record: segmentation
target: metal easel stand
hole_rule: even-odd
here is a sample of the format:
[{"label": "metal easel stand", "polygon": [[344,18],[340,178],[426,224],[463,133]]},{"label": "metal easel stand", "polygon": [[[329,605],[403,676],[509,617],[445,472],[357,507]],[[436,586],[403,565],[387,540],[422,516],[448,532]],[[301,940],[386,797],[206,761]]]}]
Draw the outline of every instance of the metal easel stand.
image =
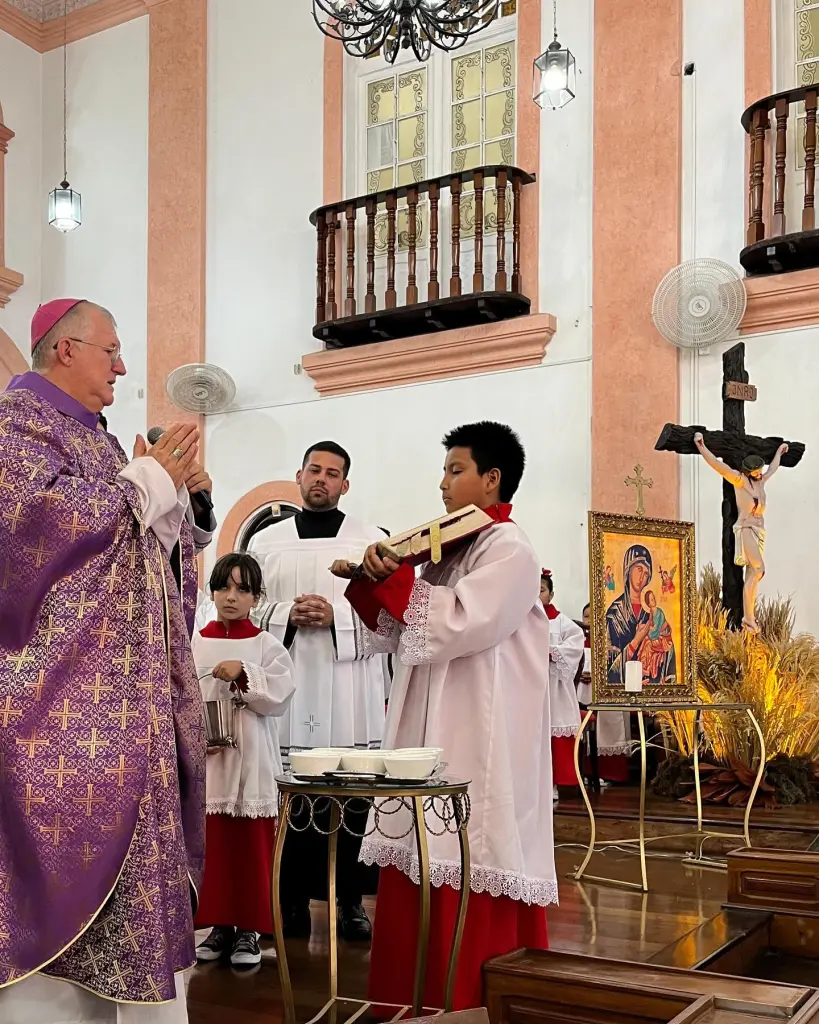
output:
[{"label": "metal easel stand", "polygon": [[[711,838],[737,838],[733,833],[704,829],[698,739],[700,716],[703,710],[711,712],[745,711],[757,736],[759,745],[759,767],[744,813],[743,828],[745,846],[751,848],[750,819],[753,805],[764,775],[766,759],[764,736],[749,704],[741,703],[726,703],[712,704],[667,702],[648,705],[596,703],[589,705],[575,740],[574,755],[576,773],[590,820],[590,838],[584,861],[572,876],[576,881],[585,880],[634,890],[645,893],[649,891],[646,864],[646,848],[648,843],[660,839],[694,837],[697,843],[695,856],[681,859],[683,863],[707,868],[725,870],[724,862],[703,856],[703,844]],[[595,711],[637,712],[638,718],[640,765],[640,793],[638,827],[638,836],[596,842],[596,822],[593,807],[583,782],[580,767],[580,751],[583,735]],[[695,712],[693,754],[697,817],[697,829],[649,839],[645,838],[645,814],[647,787],[647,746],[643,713],[649,710],[691,710]],[[640,858],[640,883],[585,873],[593,854],[610,846],[637,845]]]},{"label": "metal easel stand", "polygon": [[[329,806],[328,847],[329,989],[327,1002],[306,1024],[315,1024],[327,1014],[330,1024],[338,1024],[338,1005],[344,1002],[357,1007],[341,1024],[352,1024],[371,1008],[373,1002],[340,995],[338,989],[338,952],[336,890],[336,864],[339,831],[345,827],[344,808],[353,801],[376,801],[371,810],[367,835],[378,833],[392,839],[401,839],[413,832],[419,864],[419,889],[420,911],[412,1006],[379,1002],[375,1005],[397,1010],[391,1020],[398,1021],[410,1010],[414,1018],[429,1009],[434,1013],[452,1010],[457,966],[464,931],[469,894],[470,856],[467,828],[470,814],[468,783],[443,781],[437,786],[391,788],[387,786],[336,786],[305,784],[286,776],[277,779],[279,790],[279,816],[274,852],[271,887],[272,914],[278,967],[282,991],[285,1024],[296,1024],[295,1002],[286,955],[280,897],[281,863],[285,839],[289,830],[302,831],[309,827],[321,832],[315,814]],[[461,887],[458,912],[447,968],[444,1008],[424,1008],[423,998],[427,969],[431,909],[430,872],[427,831],[439,836],[449,832],[459,836]],[[401,835],[383,832],[380,827],[380,818],[393,816],[406,809],[412,818],[409,828]],[[293,817],[306,809],[308,822],[303,828],[294,824]]]}]

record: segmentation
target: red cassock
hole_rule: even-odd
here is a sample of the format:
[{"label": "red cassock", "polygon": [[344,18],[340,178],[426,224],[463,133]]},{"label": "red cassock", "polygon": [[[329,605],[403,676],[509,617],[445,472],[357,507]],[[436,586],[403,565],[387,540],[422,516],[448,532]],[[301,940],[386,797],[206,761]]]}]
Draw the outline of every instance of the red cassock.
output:
[{"label": "red cassock", "polygon": [[[453,1010],[468,1009],[483,1005],[482,966],[488,960],[519,948],[548,949],[546,909],[502,896],[471,892],[469,898],[466,923],[456,978]],[[383,868],[380,875],[371,958],[369,997],[375,1002],[411,1004],[412,1000],[419,920],[419,887],[396,868]],[[431,921],[428,965],[424,998],[425,1007],[443,1008],[448,959],[461,894],[448,885],[431,890]]]},{"label": "red cassock", "polygon": [[270,894],[270,887],[276,819],[270,817],[250,818],[208,813],[206,820],[206,853],[204,877],[194,927],[234,926],[242,930],[271,934],[273,930]]}]

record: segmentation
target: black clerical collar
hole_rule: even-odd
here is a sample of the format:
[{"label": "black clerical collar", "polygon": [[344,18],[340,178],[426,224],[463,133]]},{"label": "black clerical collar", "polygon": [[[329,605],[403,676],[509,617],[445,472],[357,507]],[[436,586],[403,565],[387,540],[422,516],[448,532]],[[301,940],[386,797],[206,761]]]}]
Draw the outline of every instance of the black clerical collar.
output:
[{"label": "black clerical collar", "polygon": [[337,536],[345,517],[344,513],[337,508],[329,510],[314,510],[305,508],[298,512],[295,517],[297,530],[300,539],[331,538]]}]

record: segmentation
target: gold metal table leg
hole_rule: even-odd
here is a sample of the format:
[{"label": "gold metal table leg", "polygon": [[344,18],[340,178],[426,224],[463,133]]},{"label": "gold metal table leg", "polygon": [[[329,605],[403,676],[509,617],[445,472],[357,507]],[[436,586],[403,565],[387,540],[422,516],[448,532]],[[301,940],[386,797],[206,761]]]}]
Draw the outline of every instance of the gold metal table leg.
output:
[{"label": "gold metal table leg", "polygon": [[281,864],[285,840],[288,829],[288,819],[292,799],[290,794],[285,794],[280,805],[278,824],[275,841],[271,885],[271,904],[278,969],[282,993],[285,1024],[295,1024],[295,1009],[292,989],[287,961],[283,929],[280,894],[280,886]]},{"label": "gold metal table leg", "polygon": [[328,916],[329,938],[328,950],[329,972],[329,986],[328,999],[333,1001],[330,1010],[331,1024],[334,1024],[336,1016],[336,1001],[338,994],[338,946],[337,923],[337,882],[336,878],[338,841],[343,812],[337,798],[331,798],[328,844]]},{"label": "gold metal table leg", "polygon": [[419,925],[413,995],[412,1015],[416,1017],[422,1014],[426,975],[430,928],[430,875],[428,847],[424,811],[424,796],[412,797],[415,834],[419,861],[419,878],[420,904]]},{"label": "gold metal table leg", "polygon": [[645,820],[647,777],[647,748],[644,718],[641,708],[637,712],[640,743],[641,770],[640,785],[639,832],[639,844],[642,892],[648,892],[646,861]]},{"label": "gold metal table leg", "polygon": [[696,798],[697,820],[697,832],[702,833],[703,815],[699,753],[699,734],[700,712],[698,708],[694,713],[692,740],[693,762],[694,778]]},{"label": "gold metal table leg", "polygon": [[453,795],[451,799],[454,817],[459,829],[458,834],[460,850],[461,888],[458,911],[447,969],[444,1012],[452,1012],[458,962],[465,926],[470,888],[471,864],[468,834],[460,802],[462,798],[458,795]]},{"label": "gold metal table leg", "polygon": [[590,824],[590,837],[587,851],[584,860],[574,875],[574,879],[579,881],[583,876],[594,852],[596,837],[596,823],[593,808],[583,781],[580,765],[580,753],[583,735],[593,715],[593,711],[588,710],[585,715],[575,739],[574,752],[574,759],[576,774],[580,787],[581,794],[586,805]]},{"label": "gold metal table leg", "polygon": [[752,790],[747,803],[744,818],[744,834],[747,847],[751,848],[750,823],[752,808],[764,775],[766,764],[766,747],[764,735],[752,710],[748,708],[747,713],[752,725],[756,732],[759,743],[759,766]]}]

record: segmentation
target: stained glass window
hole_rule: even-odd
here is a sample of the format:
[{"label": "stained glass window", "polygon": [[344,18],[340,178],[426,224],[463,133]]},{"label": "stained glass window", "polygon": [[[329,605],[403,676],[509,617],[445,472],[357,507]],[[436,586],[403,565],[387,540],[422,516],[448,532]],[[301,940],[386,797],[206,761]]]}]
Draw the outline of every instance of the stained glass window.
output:
[{"label": "stained glass window", "polygon": [[[451,68],[451,171],[462,171],[490,164],[514,164],[516,120],[516,53],[514,40],[508,40],[453,57]],[[462,237],[468,238],[474,236],[475,202],[472,185],[464,185],[464,193],[461,204]],[[492,180],[488,179],[484,202],[484,231],[497,230],[497,203]],[[511,196],[507,190],[507,214],[510,213]]]}]

